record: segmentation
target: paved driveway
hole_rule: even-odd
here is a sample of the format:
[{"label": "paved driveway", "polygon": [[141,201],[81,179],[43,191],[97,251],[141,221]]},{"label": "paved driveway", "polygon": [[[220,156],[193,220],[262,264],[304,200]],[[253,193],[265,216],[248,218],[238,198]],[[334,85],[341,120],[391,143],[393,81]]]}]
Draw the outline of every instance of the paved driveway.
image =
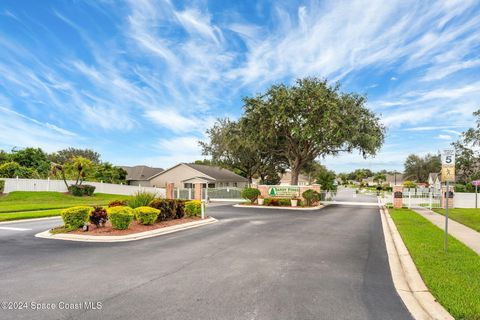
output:
[{"label": "paved driveway", "polygon": [[209,214],[219,219],[218,223],[169,235],[127,243],[99,244],[59,241],[33,238],[33,234],[58,223],[57,221],[25,222],[0,226],[31,230],[0,230],[0,300],[51,303],[63,302],[69,304],[101,301],[102,310],[90,310],[10,311],[0,310],[1,319],[251,319],[411,319],[394,288],[390,275],[378,208],[332,205],[318,211],[295,212],[280,210],[260,210],[217,205],[209,208]]}]

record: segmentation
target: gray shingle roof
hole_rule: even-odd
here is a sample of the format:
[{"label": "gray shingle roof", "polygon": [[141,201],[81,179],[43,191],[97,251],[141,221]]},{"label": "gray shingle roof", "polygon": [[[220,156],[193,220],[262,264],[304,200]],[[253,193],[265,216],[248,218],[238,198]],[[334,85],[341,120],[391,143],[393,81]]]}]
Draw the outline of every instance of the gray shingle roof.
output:
[{"label": "gray shingle roof", "polygon": [[233,172],[219,167],[203,165],[197,164],[183,163],[193,169],[198,171],[208,176],[213,178],[217,181],[222,182],[249,182],[246,178],[236,174]]},{"label": "gray shingle roof", "polygon": [[127,176],[126,180],[128,181],[135,180],[148,180],[153,176],[165,170],[162,168],[155,168],[143,165],[139,165],[137,166],[122,166],[120,167],[127,171]]}]

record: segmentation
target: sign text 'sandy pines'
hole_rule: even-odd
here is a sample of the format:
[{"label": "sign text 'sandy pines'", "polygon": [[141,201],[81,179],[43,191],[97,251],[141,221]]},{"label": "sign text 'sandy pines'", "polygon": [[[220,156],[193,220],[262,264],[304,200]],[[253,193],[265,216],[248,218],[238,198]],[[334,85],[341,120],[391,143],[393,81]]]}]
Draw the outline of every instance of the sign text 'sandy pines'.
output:
[{"label": "sign text 'sandy pines'", "polygon": [[268,193],[270,196],[277,197],[295,197],[299,196],[300,192],[300,188],[299,187],[285,186],[287,187],[280,186],[276,186],[268,189]]}]

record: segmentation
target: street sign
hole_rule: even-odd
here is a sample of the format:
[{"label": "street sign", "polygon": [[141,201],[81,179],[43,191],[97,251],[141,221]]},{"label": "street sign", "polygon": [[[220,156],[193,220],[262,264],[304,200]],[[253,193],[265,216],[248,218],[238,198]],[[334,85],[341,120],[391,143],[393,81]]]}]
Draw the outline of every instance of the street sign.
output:
[{"label": "street sign", "polygon": [[477,187],[480,186],[480,180],[474,180],[473,182],[472,180],[472,185]]},{"label": "street sign", "polygon": [[455,182],[455,150],[453,149],[446,149],[442,151],[441,158],[442,166],[441,177],[443,182]]}]

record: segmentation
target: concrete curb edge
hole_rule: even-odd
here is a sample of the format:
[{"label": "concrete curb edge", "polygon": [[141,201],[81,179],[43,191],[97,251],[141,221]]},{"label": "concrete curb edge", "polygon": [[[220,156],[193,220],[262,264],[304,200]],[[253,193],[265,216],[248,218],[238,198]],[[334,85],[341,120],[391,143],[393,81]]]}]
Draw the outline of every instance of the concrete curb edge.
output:
[{"label": "concrete curb edge", "polygon": [[245,206],[247,205],[235,204],[237,205],[233,205],[233,207],[244,208],[266,209],[278,209],[282,210],[301,211],[307,211],[318,210],[323,208],[327,205],[322,205],[314,207],[310,207],[306,208],[302,207],[291,207],[271,206],[267,206],[251,205]]},{"label": "concrete curb edge", "polygon": [[415,319],[445,319],[452,320],[454,319],[435,299],[428,289],[420,275],[388,211],[385,207],[380,207],[381,218],[391,273],[395,288],[407,308]]},{"label": "concrete curb edge", "polygon": [[212,217],[203,220],[185,223],[180,225],[176,225],[138,233],[120,236],[94,236],[71,234],[51,234],[50,229],[36,234],[35,237],[47,239],[72,241],[91,242],[122,242],[139,240],[185,230],[218,222],[218,220]]}]

